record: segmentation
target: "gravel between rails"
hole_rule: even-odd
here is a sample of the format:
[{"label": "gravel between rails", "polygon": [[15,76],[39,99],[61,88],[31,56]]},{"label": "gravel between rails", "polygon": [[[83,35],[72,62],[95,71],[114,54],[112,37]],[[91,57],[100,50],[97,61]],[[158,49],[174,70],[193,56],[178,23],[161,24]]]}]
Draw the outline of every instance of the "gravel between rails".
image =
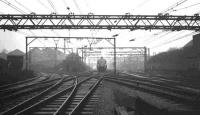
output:
[{"label": "gravel between rails", "polygon": [[[157,107],[158,108],[167,110],[171,111],[180,110],[191,110],[192,108],[190,106],[184,105],[181,103],[176,103],[170,100],[168,100],[164,98],[159,97],[151,94],[147,93],[131,88],[129,88],[125,86],[119,85],[115,83],[104,81],[104,84],[106,88],[111,89],[114,94],[113,93],[115,100],[120,100],[119,99],[120,96],[115,96],[119,94],[127,95],[127,97],[131,97],[134,101],[134,98],[140,97],[141,98],[147,102]],[[116,101],[114,102],[116,105],[120,105],[118,104],[120,103],[116,104],[118,103]],[[129,103],[122,105],[124,106],[130,106],[127,104]],[[116,92],[121,92],[117,94]],[[135,101],[131,102],[134,103],[134,102]]]},{"label": "gravel between rails", "polygon": [[95,113],[94,115],[115,115],[114,112],[115,104],[114,100],[114,96],[112,88],[111,88],[105,84],[105,81],[102,81],[102,85],[101,88],[98,93],[100,97],[99,100],[98,104],[96,106],[94,114]]}]

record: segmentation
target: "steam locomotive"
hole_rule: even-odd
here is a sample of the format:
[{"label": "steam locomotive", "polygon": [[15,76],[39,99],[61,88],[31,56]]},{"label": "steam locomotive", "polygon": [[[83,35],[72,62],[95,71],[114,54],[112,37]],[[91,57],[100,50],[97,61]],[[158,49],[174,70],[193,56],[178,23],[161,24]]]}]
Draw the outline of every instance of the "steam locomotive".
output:
[{"label": "steam locomotive", "polygon": [[97,71],[100,72],[105,72],[107,69],[107,64],[105,58],[104,60],[102,56],[97,62]]}]

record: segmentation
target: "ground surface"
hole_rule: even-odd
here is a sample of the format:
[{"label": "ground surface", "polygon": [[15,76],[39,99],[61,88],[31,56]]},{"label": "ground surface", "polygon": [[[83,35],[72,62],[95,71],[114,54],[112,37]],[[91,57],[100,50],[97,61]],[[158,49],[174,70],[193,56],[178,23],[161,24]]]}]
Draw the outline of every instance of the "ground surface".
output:
[{"label": "ground surface", "polygon": [[138,73],[134,72],[127,72],[125,73],[136,74],[143,76],[151,78],[149,79],[153,78],[157,78],[162,80],[171,81],[175,83],[175,85],[177,85],[186,86],[182,88],[189,87],[190,87],[194,89],[195,91],[195,89],[200,90],[200,79],[199,75],[194,74],[196,73],[188,72],[190,73],[186,72],[179,73],[175,72],[154,72],[146,73],[138,72],[140,73],[136,72]]},{"label": "ground surface", "polygon": [[19,81],[21,81],[35,77],[35,74],[31,71],[27,71],[29,72],[22,71],[24,72],[15,72],[1,73],[0,71],[0,86],[6,85],[9,84],[15,83]]},{"label": "ground surface", "polygon": [[110,82],[106,81],[103,81],[102,85],[100,92],[100,100],[98,104],[97,105],[95,115],[115,115],[115,109],[120,106],[121,107],[125,107],[126,110],[130,112],[130,115],[134,115],[135,105],[136,98],[139,97],[158,108],[170,111],[181,110],[187,110],[191,108],[180,103],[175,103],[169,100],[150,94],[140,91],[136,90],[138,89],[129,88],[125,86]]}]

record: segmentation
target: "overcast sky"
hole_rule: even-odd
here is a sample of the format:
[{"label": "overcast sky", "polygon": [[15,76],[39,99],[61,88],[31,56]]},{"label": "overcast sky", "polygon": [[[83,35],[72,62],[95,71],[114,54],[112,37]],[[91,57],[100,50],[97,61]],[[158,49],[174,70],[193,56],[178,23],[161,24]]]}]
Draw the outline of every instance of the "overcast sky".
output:
[{"label": "overcast sky", "polygon": [[[172,10],[168,12],[172,15],[193,15],[200,12],[200,0],[4,0],[0,0],[0,13],[7,14],[21,14],[1,1],[7,2],[6,1],[19,8],[25,13],[29,14],[30,12],[34,12],[37,14],[49,14],[56,11],[60,14],[67,14],[70,12],[66,9],[69,7],[71,11],[77,14],[87,14],[90,12],[101,15],[111,15],[115,14],[122,15],[126,13],[130,13],[134,15],[138,14],[141,15],[156,15],[173,5],[177,6]],[[192,39],[192,31],[184,31],[174,32],[159,30],[150,30],[152,31],[138,30],[133,31],[127,30],[98,30],[94,31],[88,30],[53,30],[55,31],[49,30],[20,30],[17,32],[6,31],[0,30],[0,50],[5,49],[11,50],[18,49],[25,51],[25,36],[34,34],[38,35],[51,36],[86,36],[110,37],[115,34],[120,34],[117,38],[117,46],[145,46],[151,48],[151,52],[160,52],[168,50],[171,47],[181,47],[183,46]],[[36,41],[36,43],[31,46],[42,46],[49,45],[51,41],[46,42],[42,39],[40,41]],[[186,1],[180,5],[174,5],[180,1]],[[129,42],[130,39],[137,39],[133,42]],[[53,3],[54,8],[50,5],[49,1]]]}]

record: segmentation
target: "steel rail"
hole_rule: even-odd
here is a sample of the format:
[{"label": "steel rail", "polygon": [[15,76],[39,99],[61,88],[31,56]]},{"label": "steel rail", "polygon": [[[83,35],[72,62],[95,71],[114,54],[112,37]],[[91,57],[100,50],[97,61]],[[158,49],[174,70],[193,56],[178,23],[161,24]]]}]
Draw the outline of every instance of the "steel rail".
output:
[{"label": "steel rail", "polygon": [[[185,89],[178,87],[177,86],[178,81],[174,80],[176,81],[168,79],[163,80],[166,82],[156,82],[158,81],[162,81],[162,77],[161,80],[159,76],[158,78],[154,77],[153,78],[151,77],[145,77],[143,78],[142,79],[142,75],[139,75],[140,76],[141,76],[141,79],[140,77],[136,77],[134,76],[137,76],[137,74],[134,75],[134,74],[131,75],[126,73],[122,73],[122,76],[124,74],[128,76],[132,76],[132,78],[136,80],[136,79],[140,81],[150,82],[151,83],[156,84],[161,86],[162,85],[168,87],[169,87],[178,91],[179,92],[180,91],[185,92],[182,94],[188,94],[192,96],[193,95],[198,95],[200,92],[198,91],[193,91],[186,89]],[[172,83],[176,85],[175,86],[170,84],[168,83]],[[150,79],[147,79],[148,78]]]},{"label": "steel rail", "polygon": [[16,98],[21,97],[25,94],[26,96],[27,93],[31,93],[36,92],[41,90],[46,89],[50,87],[56,83],[56,81],[52,81],[50,82],[49,82],[42,84],[35,85],[31,87],[29,87],[26,89],[21,90],[16,92],[9,93],[5,95],[4,94],[1,98],[0,96],[0,99],[4,101],[8,101]]},{"label": "steel rail", "polygon": [[74,115],[72,114],[76,115],[76,114],[80,108],[82,105],[83,107],[83,103],[87,101],[88,98],[89,100],[89,96],[93,95],[92,94],[98,86],[100,82],[101,82],[103,78],[102,78],[96,82],[88,92],[85,96],[80,102],[72,111],[69,115]]},{"label": "steel rail", "polygon": [[88,77],[90,78],[87,78],[82,81],[78,83],[78,79],[76,77],[74,85],[71,86],[64,89],[65,90],[60,91],[57,93],[45,99],[40,101],[41,102],[36,103],[33,105],[29,107],[24,109],[24,110],[17,112],[15,115],[29,114],[33,112],[36,112],[35,109],[39,108],[37,107],[41,108],[43,108],[39,106],[46,105],[46,103],[49,103],[53,101],[54,100],[55,100],[66,93],[69,93],[75,86],[80,84],[88,80],[89,79],[93,78],[92,77]]},{"label": "steel rail", "polygon": [[23,83],[27,84],[25,83],[30,82],[31,82],[35,80],[40,78],[42,76],[38,76],[38,77],[31,78],[26,80],[20,81],[13,83],[1,86],[0,87],[0,91],[3,90],[4,90],[10,87],[13,87],[20,84],[21,85]]},{"label": "steel rail", "polygon": [[[72,98],[76,96],[77,95],[75,95],[79,87],[77,84],[76,88],[75,86],[72,91],[68,97],[62,105],[63,106],[59,106],[61,107],[53,114],[56,115],[64,114],[65,110],[66,110],[66,106],[68,106],[68,105],[72,99]],[[94,85],[93,84],[89,91],[87,91],[86,95],[80,100],[79,104],[77,104],[71,112],[71,113],[68,114],[70,115],[77,111],[77,110],[81,105],[85,100],[86,102],[86,99],[90,96],[88,95],[92,95],[91,94],[100,82],[102,79],[98,80]]]},{"label": "steel rail", "polygon": [[44,80],[33,83],[27,84],[24,85],[19,87],[15,87],[3,90],[0,90],[0,95],[4,96],[2,97],[0,97],[1,98],[2,98],[8,95],[8,94],[12,94],[17,92],[20,91],[27,89],[27,88],[42,84],[44,84],[56,81],[60,79],[61,78],[57,78],[49,80]]},{"label": "steel rail", "polygon": [[[8,115],[17,113],[19,111],[25,109],[28,105],[29,107],[29,103],[34,102],[34,100],[36,100],[41,97],[54,88],[57,88],[55,87],[59,86],[60,83],[63,82],[64,78],[61,79],[55,84],[42,92],[35,96],[29,99],[24,101],[24,102],[21,103],[6,111],[1,114],[4,115]],[[70,80],[74,78],[72,78],[67,79]]]},{"label": "steel rail", "polygon": [[120,79],[105,77],[104,79],[108,81],[114,82],[120,84],[127,86],[133,87],[137,89],[137,90],[141,90],[146,92],[160,96],[165,97],[165,98],[173,100],[177,102],[182,102],[190,104],[194,104],[194,102],[198,103],[196,102],[197,100],[193,97],[189,96],[185,96],[174,92],[170,92],[165,89],[166,90],[160,89],[162,88],[150,87],[150,85],[145,86],[145,84],[141,84],[143,85],[139,84],[142,82],[136,82],[124,80]]},{"label": "steel rail", "polygon": [[108,78],[120,80],[124,81],[129,82],[135,83],[139,85],[143,85],[156,88],[163,89],[166,91],[167,90],[172,92],[175,93],[183,95],[187,95],[191,97],[195,95],[199,95],[196,93],[192,93],[181,89],[175,88],[177,87],[162,85],[155,82],[147,81],[135,80],[131,79],[121,78],[107,77]]}]

